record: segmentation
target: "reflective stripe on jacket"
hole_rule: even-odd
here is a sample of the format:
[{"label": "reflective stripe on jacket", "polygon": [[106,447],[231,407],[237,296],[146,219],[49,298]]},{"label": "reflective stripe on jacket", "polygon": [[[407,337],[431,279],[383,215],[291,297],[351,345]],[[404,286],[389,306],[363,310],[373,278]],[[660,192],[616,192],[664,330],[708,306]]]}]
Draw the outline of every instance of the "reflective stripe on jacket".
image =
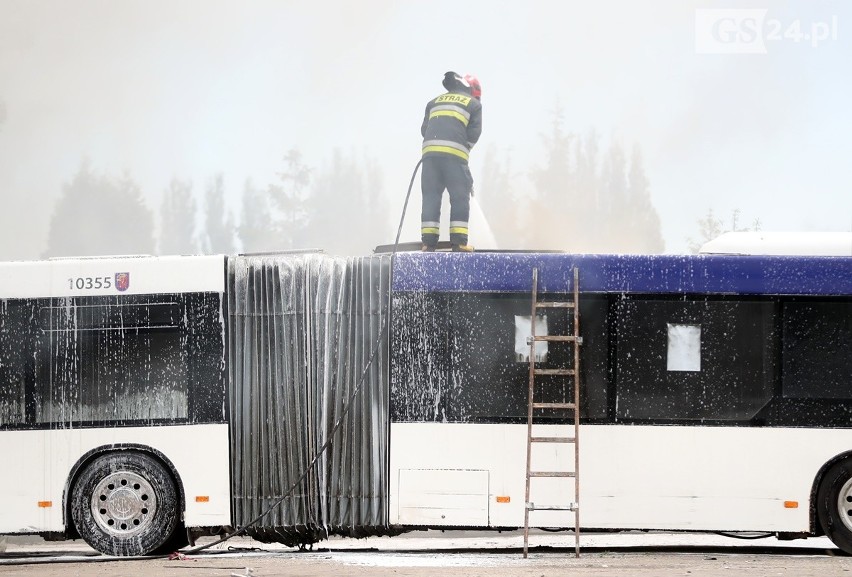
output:
[{"label": "reflective stripe on jacket", "polygon": [[467,162],[471,148],[478,140],[482,131],[481,105],[479,101],[468,94],[457,92],[449,92],[435,98],[427,104],[421,132],[424,139],[422,151],[424,156],[431,154],[449,154]]}]

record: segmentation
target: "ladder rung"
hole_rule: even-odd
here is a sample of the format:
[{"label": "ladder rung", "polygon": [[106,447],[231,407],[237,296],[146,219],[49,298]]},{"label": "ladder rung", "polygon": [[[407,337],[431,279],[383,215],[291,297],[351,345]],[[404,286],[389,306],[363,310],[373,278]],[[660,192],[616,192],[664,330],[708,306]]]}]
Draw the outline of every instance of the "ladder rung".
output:
[{"label": "ladder rung", "polygon": [[539,335],[532,337],[534,341],[546,341],[567,342],[571,342],[577,339],[572,335],[547,335],[537,336]]},{"label": "ladder rung", "polygon": [[574,308],[575,305],[574,302],[564,302],[546,301],[536,302],[536,308]]},{"label": "ladder rung", "polygon": [[534,503],[528,503],[526,508],[532,511],[562,511],[577,512],[579,508],[576,503],[571,503],[570,505],[561,507],[559,506],[552,506],[536,507]]},{"label": "ladder rung", "polygon": [[575,403],[548,403],[540,402],[538,403],[533,403],[533,408],[536,409],[575,409]]},{"label": "ladder rung", "polygon": [[528,476],[539,478],[543,477],[566,478],[571,478],[575,477],[575,472],[558,472],[536,471],[530,471]]},{"label": "ladder rung", "polygon": [[567,376],[571,376],[575,374],[573,369],[539,369],[538,368],[534,369],[534,375],[552,375]]},{"label": "ladder rung", "polygon": [[576,438],[572,437],[531,437],[529,442],[555,443],[574,443]]}]

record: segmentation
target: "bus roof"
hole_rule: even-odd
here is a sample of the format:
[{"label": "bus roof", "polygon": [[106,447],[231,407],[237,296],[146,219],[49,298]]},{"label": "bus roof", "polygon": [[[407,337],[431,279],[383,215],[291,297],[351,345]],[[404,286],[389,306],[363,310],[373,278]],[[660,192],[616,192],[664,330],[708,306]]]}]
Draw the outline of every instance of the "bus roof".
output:
[{"label": "bus roof", "polygon": [[204,292],[224,292],[225,274],[223,255],[213,256],[172,256],[154,257],[148,256],[85,258],[66,258],[41,261],[27,261],[0,263],[0,298],[40,298],[78,296],[106,296],[117,295]]},{"label": "bus roof", "polygon": [[700,248],[699,253],[704,254],[770,255],[810,255],[833,256],[852,256],[852,232],[737,232],[728,232],[706,243]]}]

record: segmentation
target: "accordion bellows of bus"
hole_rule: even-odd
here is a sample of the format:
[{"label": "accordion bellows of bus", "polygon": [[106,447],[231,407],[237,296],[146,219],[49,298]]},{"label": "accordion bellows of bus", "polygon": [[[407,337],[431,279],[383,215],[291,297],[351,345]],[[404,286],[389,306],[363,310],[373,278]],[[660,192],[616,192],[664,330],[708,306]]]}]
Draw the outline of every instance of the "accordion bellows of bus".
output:
[{"label": "accordion bellows of bus", "polygon": [[[417,253],[342,258],[316,253],[249,256],[111,257],[0,264],[0,448],[16,469],[0,475],[0,533],[35,533],[55,538],[77,538],[110,555],[136,555],[178,549],[198,534],[242,528],[258,539],[299,546],[337,535],[387,535],[423,528],[513,529],[528,526],[573,530],[577,511],[581,529],[702,531],[773,534],[785,539],[827,534],[843,551],[852,551],[852,255],[576,255],[556,253]],[[555,470],[579,456],[578,474],[536,480],[534,508],[526,494],[528,433],[547,439],[563,438],[574,418],[565,412],[530,409],[530,370],[570,366],[577,360],[580,424],[575,444],[543,443],[530,454],[534,469]],[[582,341],[578,358],[556,338],[531,345],[528,336],[569,333],[576,316]],[[575,307],[532,312],[533,270],[541,300],[562,302],[574,294],[576,269],[578,297]],[[545,376],[537,406],[561,406],[565,390],[548,389]]]},{"label": "accordion bellows of bus", "polygon": [[241,527],[264,515],[248,532],[258,540],[297,544],[317,541],[332,533],[356,536],[388,533],[388,407],[389,387],[386,327],[388,321],[389,257],[339,258],[318,255],[279,257],[236,257],[228,260],[228,324],[234,523]]}]

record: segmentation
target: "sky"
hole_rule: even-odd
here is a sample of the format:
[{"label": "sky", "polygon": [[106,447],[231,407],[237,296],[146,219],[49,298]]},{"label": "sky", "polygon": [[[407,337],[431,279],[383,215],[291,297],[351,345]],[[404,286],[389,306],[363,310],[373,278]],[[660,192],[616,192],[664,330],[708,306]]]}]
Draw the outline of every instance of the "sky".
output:
[{"label": "sky", "polygon": [[[191,179],[199,200],[208,180],[222,172],[235,214],[246,179],[262,187],[276,180],[287,151],[298,147],[308,165],[322,166],[336,149],[373,159],[383,173],[383,192],[391,202],[394,223],[388,225],[388,242],[392,242],[409,179],[420,152],[419,128],[426,101],[442,92],[440,82],[446,70],[475,73],[483,84],[483,135],[470,161],[474,180],[480,180],[484,148],[493,146],[511,162],[515,190],[530,191],[529,170],[544,164],[543,134],[549,133],[555,110],[562,109],[565,130],[582,135],[594,129],[603,142],[640,147],[668,253],[686,253],[689,239],[698,236],[697,221],[711,209],[726,220],[738,209],[741,225],[759,219],[765,231],[852,231],[852,80],[846,60],[852,52],[852,4],[840,0],[750,1],[647,0],[553,1],[525,0],[410,1],[42,0],[0,0],[0,259],[34,259],[44,252],[53,203],[86,159],[96,171],[117,176],[126,172],[139,184],[155,214],[171,178]],[[403,240],[417,239],[419,191],[406,215]],[[487,231],[475,216],[471,226],[472,244]]]}]

